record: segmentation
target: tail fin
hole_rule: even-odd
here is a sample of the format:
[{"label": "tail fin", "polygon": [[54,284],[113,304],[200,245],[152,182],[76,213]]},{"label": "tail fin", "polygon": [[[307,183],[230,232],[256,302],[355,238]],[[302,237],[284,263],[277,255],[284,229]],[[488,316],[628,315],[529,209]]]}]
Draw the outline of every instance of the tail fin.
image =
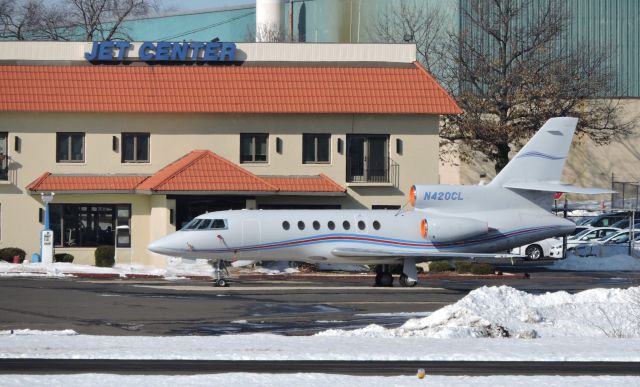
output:
[{"label": "tail fin", "polygon": [[559,117],[549,119],[542,127],[492,181],[491,185],[505,186],[511,183],[559,182],[569,151],[578,119],[570,117]]},{"label": "tail fin", "polygon": [[521,192],[521,195],[526,197],[543,207],[548,207],[551,203],[551,196],[543,192],[560,192],[586,194],[604,194],[609,193],[613,191],[595,188],[583,188],[560,182],[560,180],[577,124],[578,119],[570,117],[556,117],[548,120],[543,126],[492,181],[490,185],[513,189],[536,192]]}]

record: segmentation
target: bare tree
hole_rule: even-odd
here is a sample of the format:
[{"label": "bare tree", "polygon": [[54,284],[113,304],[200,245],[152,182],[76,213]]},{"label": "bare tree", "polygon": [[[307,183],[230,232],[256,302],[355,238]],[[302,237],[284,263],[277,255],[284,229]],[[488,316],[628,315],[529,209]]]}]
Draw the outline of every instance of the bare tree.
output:
[{"label": "bare tree", "polygon": [[412,0],[401,0],[397,2],[387,2],[384,9],[378,13],[372,24],[366,29],[372,40],[391,43],[415,43],[416,47],[418,60],[432,73],[438,73],[437,69],[443,56],[436,53],[436,48],[446,36],[445,29],[445,16],[441,9],[434,3]]},{"label": "bare tree", "polygon": [[45,7],[43,5],[42,1],[38,0],[19,1],[17,0],[0,0],[0,38],[14,40],[24,40],[29,39],[33,31],[37,29]]},{"label": "bare tree", "polygon": [[588,136],[598,144],[604,144],[627,135],[631,129],[633,122],[623,122],[620,116],[619,100],[603,97],[609,94],[616,74],[609,68],[606,51],[592,48],[573,47],[567,40],[566,32],[571,16],[563,0],[475,0],[460,8],[462,27],[460,31],[452,35],[449,45],[440,53],[447,58],[443,82],[455,96],[465,114],[447,117],[440,133],[443,144],[462,143],[463,147],[457,147],[463,160],[478,153],[485,155],[494,164],[497,173],[507,164],[512,148],[521,146],[548,118],[556,116],[571,116],[579,118],[578,133]]},{"label": "bare tree", "polygon": [[19,40],[101,40],[128,39],[129,36],[123,23],[126,19],[147,15],[158,8],[156,0],[61,0],[56,4],[45,5],[42,0],[0,0],[0,38]]}]

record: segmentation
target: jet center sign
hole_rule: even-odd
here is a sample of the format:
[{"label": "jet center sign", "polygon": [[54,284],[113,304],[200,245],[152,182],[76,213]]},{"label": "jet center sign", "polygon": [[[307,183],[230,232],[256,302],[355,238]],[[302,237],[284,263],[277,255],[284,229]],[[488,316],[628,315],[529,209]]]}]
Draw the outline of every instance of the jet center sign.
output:
[{"label": "jet center sign", "polygon": [[[196,62],[201,63],[224,62],[235,62],[236,47],[235,43],[221,42],[144,42],[137,44],[123,41],[104,41],[102,42],[93,42],[91,51],[84,54],[84,58],[90,62],[108,62],[112,63],[136,61],[151,62]],[[136,52],[137,47],[137,56],[131,54]]]}]

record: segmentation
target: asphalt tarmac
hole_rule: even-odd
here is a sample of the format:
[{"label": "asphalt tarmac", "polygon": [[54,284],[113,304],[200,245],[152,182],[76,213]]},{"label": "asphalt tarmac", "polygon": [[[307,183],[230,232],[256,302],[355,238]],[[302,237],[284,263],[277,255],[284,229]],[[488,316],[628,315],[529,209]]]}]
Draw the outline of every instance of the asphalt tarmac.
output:
[{"label": "asphalt tarmac", "polygon": [[430,375],[462,375],[475,376],[498,375],[560,375],[564,376],[583,375],[640,375],[640,363],[630,362],[528,362],[506,361],[502,362],[490,361],[254,361],[170,360],[110,360],[94,359],[90,360],[64,359],[0,359],[0,374],[53,374],[94,373],[156,375],[178,375],[226,373],[237,372],[260,373],[320,373],[377,376],[415,375],[417,370],[422,368]]},{"label": "asphalt tarmac", "polygon": [[640,285],[640,273],[599,273],[533,272],[529,279],[511,279],[507,277],[495,279],[445,279],[424,281],[415,288],[375,288],[367,280],[330,280],[326,277],[301,281],[246,281],[233,283],[229,288],[217,288],[205,281],[129,280],[94,280],[71,278],[36,278],[10,277],[0,278],[0,330],[13,329],[30,329],[47,330],[72,329],[82,334],[101,335],[217,335],[233,333],[267,332],[288,335],[305,335],[332,328],[355,329],[374,323],[388,327],[400,326],[410,316],[423,315],[455,302],[477,287],[507,285],[533,293],[562,290],[572,292],[601,287],[627,287]]}]

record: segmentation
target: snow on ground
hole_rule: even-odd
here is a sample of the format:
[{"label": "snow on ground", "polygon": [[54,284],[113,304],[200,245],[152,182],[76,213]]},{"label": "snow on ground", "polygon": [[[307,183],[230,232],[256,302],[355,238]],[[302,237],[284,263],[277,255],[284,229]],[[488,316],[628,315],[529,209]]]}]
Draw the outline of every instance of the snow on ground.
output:
[{"label": "snow on ground", "polygon": [[526,338],[549,337],[619,337],[640,338],[640,287],[625,289],[593,289],[574,294],[570,294],[564,291],[534,295],[505,286],[478,288],[454,304],[441,308],[427,317],[410,319],[400,327],[390,330],[374,324],[364,328],[351,331],[339,330],[330,330],[317,334],[323,336],[411,337],[416,336],[435,338],[504,337]]},{"label": "snow on ground", "polygon": [[[130,274],[159,276],[168,279],[176,279],[191,276],[213,276],[213,267],[205,259],[191,260],[183,260],[179,258],[169,258],[165,268],[157,268],[140,265],[118,264],[111,268],[107,268],[69,263],[55,263],[51,264],[33,263],[26,261],[22,264],[14,264],[0,261],[0,277],[30,276],[59,277],[69,276],[69,273],[98,274],[117,274],[122,277]],[[251,270],[242,269],[246,272],[250,272],[270,274],[293,273],[298,272],[296,268],[289,267],[287,262],[278,264],[268,265]]]},{"label": "snow on ground", "polygon": [[1,386],[14,387],[44,385],[51,387],[82,386],[100,387],[104,386],[137,387],[142,384],[159,387],[188,386],[252,386],[257,387],[266,386],[296,386],[323,387],[328,385],[357,387],[361,386],[382,387],[405,386],[497,387],[502,386],[541,386],[550,387],[571,385],[586,387],[594,386],[625,387],[638,384],[638,377],[618,376],[573,376],[569,377],[549,376],[484,376],[480,377],[427,375],[422,381],[414,376],[396,376],[392,377],[372,376],[355,376],[311,373],[283,374],[228,373],[228,374],[194,375],[190,376],[142,375],[79,374],[75,375],[0,375]]},{"label": "snow on ground", "polygon": [[53,334],[44,340],[40,331],[14,333],[0,332],[0,358],[198,359],[277,360],[432,360],[595,361],[640,361],[640,287],[625,289],[594,289],[574,294],[560,292],[532,295],[506,286],[478,288],[456,303],[440,309],[427,317],[410,319],[399,328],[388,329],[375,325],[353,331],[327,330],[314,336],[293,337],[264,334],[209,336],[145,337],[128,336],[124,337]]},{"label": "snow on ground", "polygon": [[255,334],[212,336],[122,336],[54,335],[46,337],[39,335],[0,335],[0,358],[99,359],[217,360],[374,360],[383,361],[408,360],[510,361],[640,361],[640,338],[619,339],[613,338],[556,337],[531,340],[519,339],[472,338],[442,340],[424,337],[312,336],[284,336],[269,334]]}]

